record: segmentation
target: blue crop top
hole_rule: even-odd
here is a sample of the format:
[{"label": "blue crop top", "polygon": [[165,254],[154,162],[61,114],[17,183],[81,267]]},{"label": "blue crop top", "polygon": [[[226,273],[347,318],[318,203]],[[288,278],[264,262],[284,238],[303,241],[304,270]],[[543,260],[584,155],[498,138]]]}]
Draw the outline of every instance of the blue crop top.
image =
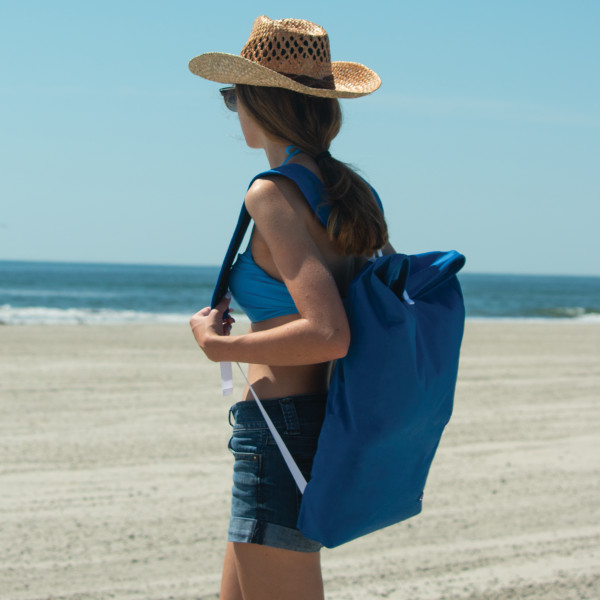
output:
[{"label": "blue crop top", "polygon": [[[270,276],[254,261],[249,244],[245,252],[239,254],[231,270],[229,281],[229,287],[236,301],[248,316],[252,322],[257,322],[280,316],[294,314],[298,312],[290,293],[284,283]],[[272,171],[272,175],[284,175],[293,180],[298,186],[311,206],[323,203],[322,199],[324,191],[323,185],[318,177],[308,169],[298,164],[290,164],[283,168],[285,163],[276,171]]]},{"label": "blue crop top", "polygon": [[229,281],[229,286],[233,296],[252,322],[263,321],[274,317],[298,313],[298,311],[292,298],[284,283],[273,278],[255,263],[249,245],[246,251],[239,254],[232,268]]},{"label": "blue crop top", "polygon": [[[253,258],[250,243],[245,251],[239,254],[231,269],[229,277],[229,287],[235,300],[248,316],[252,322],[258,322],[279,316],[294,314],[298,312],[294,302],[285,284],[269,275],[257,265]],[[285,176],[295,182],[322,224],[326,225],[330,211],[329,205],[323,200],[324,194],[323,184],[313,172],[301,165],[292,163],[260,174],[252,180],[251,185],[256,178],[273,175]],[[373,191],[379,204],[379,198],[373,189]]]}]

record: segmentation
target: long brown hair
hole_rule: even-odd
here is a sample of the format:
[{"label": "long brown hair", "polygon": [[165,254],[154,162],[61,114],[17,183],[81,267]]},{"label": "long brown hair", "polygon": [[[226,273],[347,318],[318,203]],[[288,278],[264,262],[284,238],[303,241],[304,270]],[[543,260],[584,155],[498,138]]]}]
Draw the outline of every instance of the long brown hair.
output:
[{"label": "long brown hair", "polygon": [[387,225],[369,185],[346,164],[322,152],[329,149],[330,144],[340,130],[342,119],[341,109],[337,99],[314,97],[279,88],[261,87],[236,84],[236,95],[252,117],[268,134],[276,138],[286,140],[316,160],[327,192],[327,200],[333,206],[326,229],[339,252],[345,255],[368,255],[383,247],[388,241]]}]

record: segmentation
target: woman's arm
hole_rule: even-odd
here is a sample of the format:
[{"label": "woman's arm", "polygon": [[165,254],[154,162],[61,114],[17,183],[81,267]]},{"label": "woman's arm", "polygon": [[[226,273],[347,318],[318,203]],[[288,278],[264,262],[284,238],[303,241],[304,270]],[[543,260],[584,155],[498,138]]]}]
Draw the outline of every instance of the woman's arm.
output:
[{"label": "woman's arm", "polygon": [[224,299],[214,310],[204,309],[192,317],[190,323],[197,342],[212,361],[233,361],[280,366],[315,364],[339,358],[346,354],[350,340],[349,328],[344,308],[335,281],[307,228],[307,217],[309,208],[295,186],[278,184],[270,180],[256,180],[246,195],[246,206],[255,223],[256,229],[268,247],[278,272],[295,302],[300,318],[274,328],[233,337],[227,336],[223,329],[223,313],[229,302]]}]

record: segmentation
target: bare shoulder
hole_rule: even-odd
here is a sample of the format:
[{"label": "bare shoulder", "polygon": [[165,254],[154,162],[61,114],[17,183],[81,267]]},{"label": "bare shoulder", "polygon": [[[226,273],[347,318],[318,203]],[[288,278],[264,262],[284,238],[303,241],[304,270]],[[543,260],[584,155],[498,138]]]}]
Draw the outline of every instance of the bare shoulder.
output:
[{"label": "bare shoulder", "polygon": [[306,203],[301,193],[294,183],[283,177],[275,177],[271,178],[262,178],[254,181],[245,196],[245,206],[255,222],[263,221],[273,215],[278,215],[279,219],[287,215],[291,217],[304,213],[306,209]]}]

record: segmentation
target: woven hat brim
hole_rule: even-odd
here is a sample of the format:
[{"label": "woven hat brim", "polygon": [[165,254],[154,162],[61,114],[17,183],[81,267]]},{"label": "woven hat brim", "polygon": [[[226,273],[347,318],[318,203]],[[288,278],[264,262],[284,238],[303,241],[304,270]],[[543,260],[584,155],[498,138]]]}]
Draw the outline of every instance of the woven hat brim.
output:
[{"label": "woven hat brim", "polygon": [[245,84],[249,85],[282,88],[313,96],[333,98],[350,98],[363,96],[374,92],[381,84],[381,80],[377,74],[367,67],[359,63],[338,61],[331,63],[334,85],[334,89],[323,89],[310,87],[299,83],[286,76],[238,55],[216,52],[201,54],[189,61],[189,68],[192,73],[209,80],[221,83],[234,84]]}]

